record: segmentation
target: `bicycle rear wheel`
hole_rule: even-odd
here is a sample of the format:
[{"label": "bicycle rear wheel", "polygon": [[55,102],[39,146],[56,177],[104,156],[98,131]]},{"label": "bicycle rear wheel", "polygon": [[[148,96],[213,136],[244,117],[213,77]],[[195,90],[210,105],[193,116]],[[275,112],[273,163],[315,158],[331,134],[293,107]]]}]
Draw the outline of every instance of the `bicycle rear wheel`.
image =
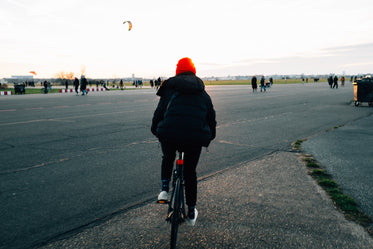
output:
[{"label": "bicycle rear wheel", "polygon": [[180,180],[178,179],[175,186],[175,192],[173,209],[173,213],[171,217],[171,249],[176,248],[177,236],[178,232],[178,228],[180,224],[181,220],[181,193]]}]

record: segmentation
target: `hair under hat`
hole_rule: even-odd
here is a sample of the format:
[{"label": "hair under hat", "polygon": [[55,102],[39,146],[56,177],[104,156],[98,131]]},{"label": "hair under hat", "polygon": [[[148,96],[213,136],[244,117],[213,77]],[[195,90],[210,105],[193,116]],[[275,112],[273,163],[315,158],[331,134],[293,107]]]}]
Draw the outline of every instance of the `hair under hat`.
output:
[{"label": "hair under hat", "polygon": [[176,75],[181,74],[179,73],[190,72],[194,72],[192,73],[196,74],[196,71],[195,66],[191,59],[187,57],[184,57],[178,61],[176,71]]}]

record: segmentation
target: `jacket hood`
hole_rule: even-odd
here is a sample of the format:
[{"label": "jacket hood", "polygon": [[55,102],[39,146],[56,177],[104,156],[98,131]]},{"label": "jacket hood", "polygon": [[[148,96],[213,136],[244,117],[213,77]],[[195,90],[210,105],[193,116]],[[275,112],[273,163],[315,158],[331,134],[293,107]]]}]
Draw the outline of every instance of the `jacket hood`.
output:
[{"label": "jacket hood", "polygon": [[191,72],[184,72],[186,73],[182,73],[170,78],[164,82],[157,93],[158,96],[162,96],[164,93],[166,89],[171,89],[181,93],[190,94],[194,94],[199,93],[204,91],[205,87],[205,86],[202,80],[193,73]]}]

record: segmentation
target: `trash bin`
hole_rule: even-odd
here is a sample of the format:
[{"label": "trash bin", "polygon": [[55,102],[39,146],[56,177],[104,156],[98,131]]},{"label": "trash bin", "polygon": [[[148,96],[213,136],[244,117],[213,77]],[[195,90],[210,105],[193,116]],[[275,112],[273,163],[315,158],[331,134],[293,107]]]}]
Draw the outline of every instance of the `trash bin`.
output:
[{"label": "trash bin", "polygon": [[355,106],[359,106],[360,103],[366,102],[370,105],[368,106],[373,106],[373,79],[370,77],[365,77],[365,78],[358,80],[357,81],[353,83],[354,87],[354,102]]}]

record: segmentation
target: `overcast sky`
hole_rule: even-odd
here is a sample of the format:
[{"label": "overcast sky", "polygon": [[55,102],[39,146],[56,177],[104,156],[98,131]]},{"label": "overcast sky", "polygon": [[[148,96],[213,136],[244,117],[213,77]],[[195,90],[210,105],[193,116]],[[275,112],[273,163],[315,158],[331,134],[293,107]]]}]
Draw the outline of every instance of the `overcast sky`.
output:
[{"label": "overcast sky", "polygon": [[[138,77],[174,76],[177,60],[183,57],[190,57],[195,63],[198,75],[202,77],[213,76],[268,74],[309,74],[342,73],[351,74],[373,72],[373,0],[232,0],[228,1],[212,0],[104,0],[0,0],[0,78],[16,75],[32,75],[28,72],[33,70],[41,77],[50,77],[59,72],[73,72],[80,77],[81,71],[85,66],[87,77],[131,77],[133,73]],[[133,22],[133,28],[129,32],[125,19]]]}]

